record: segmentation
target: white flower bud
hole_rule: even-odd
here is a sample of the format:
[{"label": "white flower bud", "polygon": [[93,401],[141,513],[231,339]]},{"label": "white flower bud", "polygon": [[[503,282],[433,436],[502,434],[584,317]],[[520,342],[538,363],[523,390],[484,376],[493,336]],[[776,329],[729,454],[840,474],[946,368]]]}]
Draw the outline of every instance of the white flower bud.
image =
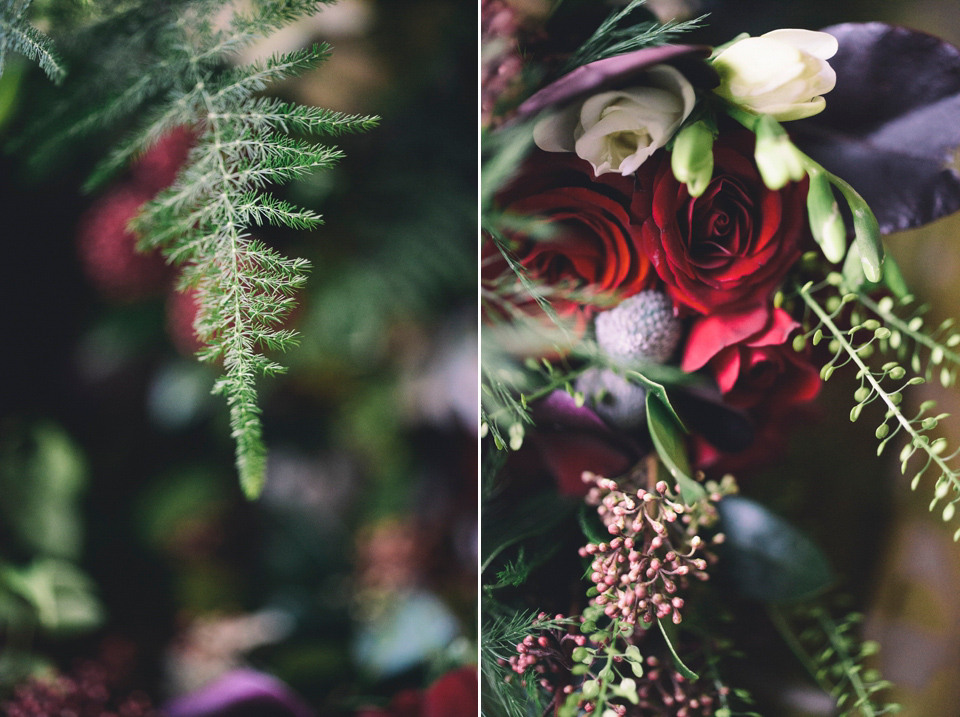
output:
[{"label": "white flower bud", "polygon": [[592,165],[596,176],[615,171],[625,176],[631,174],[658,149],[666,144],[692,110],[695,103],[694,88],[679,71],[669,65],[657,65],[643,72],[635,86],[598,93],[584,100],[578,100],[559,111],[542,118],[534,128],[534,140],[540,149],[555,152],[574,152]]},{"label": "white flower bud", "polygon": [[833,89],[836,83],[836,73],[826,61],[838,51],[838,41],[827,33],[796,29],[781,29],[756,37],[749,37],[735,42],[715,57],[712,63],[721,76],[721,85],[716,89],[717,93],[737,104],[760,114],[768,114],[780,121],[796,120],[814,115],[822,111],[826,103],[822,95]]}]

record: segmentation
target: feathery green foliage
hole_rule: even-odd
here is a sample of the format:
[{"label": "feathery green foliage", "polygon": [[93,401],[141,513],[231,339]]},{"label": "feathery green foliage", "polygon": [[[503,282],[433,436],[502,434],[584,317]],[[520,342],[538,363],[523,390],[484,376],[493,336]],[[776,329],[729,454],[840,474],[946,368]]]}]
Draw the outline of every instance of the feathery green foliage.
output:
[{"label": "feathery green foliage", "polygon": [[598,28],[594,33],[568,60],[563,69],[564,73],[591,62],[649,47],[663,45],[671,42],[683,33],[702,27],[707,16],[703,15],[693,20],[681,21],[670,21],[662,24],[654,20],[645,21],[628,25],[626,22],[635,11],[646,3],[646,0],[632,0],[625,8],[610,15]]},{"label": "feathery green foliage", "polygon": [[26,15],[32,0],[3,0],[0,4],[0,76],[3,72],[7,52],[17,52],[36,62],[53,82],[60,82],[66,73],[60,60],[52,49],[50,39],[27,21]]},{"label": "feathery green foliage", "polygon": [[[224,23],[222,2],[195,0],[155,6],[143,2],[132,10],[123,8],[89,31],[92,38],[101,33],[121,46],[104,50],[119,77],[83,116],[46,147],[52,152],[60,142],[130,115],[138,117],[137,128],[100,163],[86,184],[92,190],[174,128],[188,127],[196,140],[175,182],[147,205],[132,226],[141,236],[141,248],[159,248],[168,260],[182,266],[180,289],[194,291],[199,310],[193,327],[204,346],[198,355],[201,360],[221,363],[224,373],[213,389],[228,400],[241,487],[249,498],[257,497],[263,486],[266,459],[255,383],[258,376],[280,373],[284,368],[264,354],[269,351],[282,351],[296,344],[296,333],[281,326],[294,304],[293,293],[304,284],[308,263],[302,259],[287,259],[250,235],[249,227],[270,224],[308,230],[321,224],[320,216],[272,197],[267,188],[329,167],[342,156],[338,149],[291,136],[285,133],[334,136],[370,129],[377,118],[350,115],[256,96],[275,81],[307,71],[326,60],[330,48],[322,45],[230,68],[240,52],[264,36],[322,7],[321,0],[261,0],[246,14],[237,13]],[[131,37],[114,31],[131,20],[130,12],[137,14],[137,32]]]}]

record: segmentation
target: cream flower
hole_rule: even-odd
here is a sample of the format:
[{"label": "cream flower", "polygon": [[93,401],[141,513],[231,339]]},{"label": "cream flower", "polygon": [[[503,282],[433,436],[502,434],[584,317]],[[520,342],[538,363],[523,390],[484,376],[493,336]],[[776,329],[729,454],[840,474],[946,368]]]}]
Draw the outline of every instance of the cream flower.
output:
[{"label": "cream flower", "polygon": [[761,114],[768,114],[780,121],[795,120],[815,115],[824,109],[825,101],[822,95],[833,89],[836,83],[836,74],[827,61],[838,51],[838,41],[827,33],[797,29],[782,29],[773,31],[759,37],[749,37],[734,43],[714,58],[713,65],[721,77],[721,85],[716,89],[717,93],[737,104]]},{"label": "cream flower", "polygon": [[639,78],[640,84],[623,89],[601,92],[581,101],[577,101],[540,120],[534,128],[534,141],[542,150],[556,152],[573,152],[591,164],[597,176],[609,172],[617,172],[625,176],[634,172],[645,160],[670,139],[693,108],[696,99],[693,87],[679,71],[669,65],[658,65],[644,71]]}]

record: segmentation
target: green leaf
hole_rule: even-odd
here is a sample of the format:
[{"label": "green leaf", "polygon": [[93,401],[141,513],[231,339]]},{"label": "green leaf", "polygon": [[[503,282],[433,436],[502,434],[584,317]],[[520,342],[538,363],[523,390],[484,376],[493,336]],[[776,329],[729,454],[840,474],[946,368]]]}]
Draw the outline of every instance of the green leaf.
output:
[{"label": "green leaf", "polygon": [[525,539],[548,532],[572,515],[579,501],[562,498],[552,491],[544,491],[518,503],[491,503],[484,506],[481,547],[481,574],[503,550]]},{"label": "green leaf", "polygon": [[812,541],[791,525],[757,502],[742,496],[726,496],[717,505],[720,517],[720,528],[726,539],[718,549],[721,553],[721,562],[735,591],[743,597],[775,603],[800,600],[820,592],[832,584],[833,578],[828,561]]},{"label": "green leaf", "polygon": [[585,504],[581,504],[578,510],[578,519],[580,527],[584,535],[589,542],[594,544],[609,541],[612,537],[600,520],[595,509]]},{"label": "green leaf", "polygon": [[706,496],[704,488],[691,477],[690,465],[682,438],[681,429],[675,413],[654,393],[648,392],[646,402],[648,428],[655,448],[662,461],[676,481],[681,493],[681,497],[687,505],[691,505]]},{"label": "green leaf", "polygon": [[682,661],[676,651],[668,631],[675,632],[675,627],[671,624],[667,627],[662,619],[657,618],[657,623],[663,636],[675,666],[678,672],[688,679],[693,680],[699,679],[699,675],[688,668]]}]

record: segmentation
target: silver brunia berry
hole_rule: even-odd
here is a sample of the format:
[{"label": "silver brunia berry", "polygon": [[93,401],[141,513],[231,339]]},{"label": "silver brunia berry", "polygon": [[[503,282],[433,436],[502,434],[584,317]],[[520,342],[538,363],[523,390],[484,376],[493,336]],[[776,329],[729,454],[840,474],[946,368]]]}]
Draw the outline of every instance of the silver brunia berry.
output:
[{"label": "silver brunia berry", "polygon": [[595,320],[596,339],[601,349],[613,358],[623,360],[642,360],[655,363],[663,363],[672,356],[681,338],[682,324],[679,318],[675,316],[672,300],[664,293],[648,289],[626,299],[616,307],[598,314]]}]

